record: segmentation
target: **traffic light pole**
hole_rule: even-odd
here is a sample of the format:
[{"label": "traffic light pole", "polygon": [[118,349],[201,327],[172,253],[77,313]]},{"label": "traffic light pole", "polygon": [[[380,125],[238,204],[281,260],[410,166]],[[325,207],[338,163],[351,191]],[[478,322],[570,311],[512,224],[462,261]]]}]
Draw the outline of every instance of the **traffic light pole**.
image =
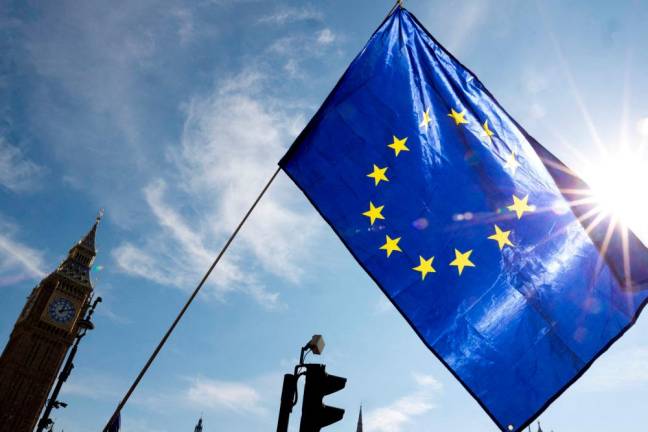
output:
[{"label": "traffic light pole", "polygon": [[310,341],[301,349],[299,365],[295,366],[294,373],[284,375],[280,407],[277,426],[277,432],[287,432],[290,414],[298,399],[297,390],[297,383],[300,376],[305,375],[306,380],[302,405],[302,414],[299,432],[319,432],[322,428],[341,420],[345,410],[324,405],[323,399],[326,395],[337,392],[345,387],[346,379],[325,373],[325,364],[304,364],[305,356],[309,351],[319,356],[324,347],[324,341],[321,335],[314,335]]},{"label": "traffic light pole", "polygon": [[278,422],[277,427],[277,432],[287,432],[288,430],[289,418],[293,407],[296,401],[295,401],[297,378],[295,374],[285,374],[283,384]]}]

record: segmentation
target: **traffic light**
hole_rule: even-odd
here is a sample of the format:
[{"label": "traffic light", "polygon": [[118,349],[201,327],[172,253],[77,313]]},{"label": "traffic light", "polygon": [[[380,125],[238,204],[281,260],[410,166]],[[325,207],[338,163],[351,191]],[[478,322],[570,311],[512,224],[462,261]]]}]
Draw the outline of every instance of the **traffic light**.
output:
[{"label": "traffic light", "polygon": [[325,372],[325,365],[319,364],[306,364],[306,384],[305,382],[300,428],[300,432],[319,432],[322,428],[341,420],[344,414],[344,409],[324,405],[323,400],[325,396],[336,392],[344,388],[346,384],[346,378],[330,375]]}]

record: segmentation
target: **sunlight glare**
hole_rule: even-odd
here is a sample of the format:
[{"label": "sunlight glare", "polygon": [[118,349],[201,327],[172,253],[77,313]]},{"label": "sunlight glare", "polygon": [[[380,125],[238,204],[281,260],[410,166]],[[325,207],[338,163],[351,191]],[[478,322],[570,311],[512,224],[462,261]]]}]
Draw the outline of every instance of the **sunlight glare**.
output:
[{"label": "sunlight glare", "polygon": [[646,244],[648,239],[648,196],[646,189],[648,185],[648,160],[638,152],[626,152],[610,153],[596,163],[592,164],[584,174],[584,179],[591,186],[593,197],[602,212],[616,216],[623,225],[629,228]]},{"label": "sunlight glare", "polygon": [[640,136],[644,137],[648,137],[648,117],[641,119],[637,124],[637,129]]}]

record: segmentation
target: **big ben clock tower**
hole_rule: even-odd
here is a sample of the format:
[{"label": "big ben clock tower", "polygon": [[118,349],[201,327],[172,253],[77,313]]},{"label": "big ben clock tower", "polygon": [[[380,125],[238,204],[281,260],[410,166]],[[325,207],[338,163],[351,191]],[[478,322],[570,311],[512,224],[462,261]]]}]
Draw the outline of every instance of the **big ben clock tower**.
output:
[{"label": "big ben clock tower", "polygon": [[95,240],[96,230],[100,219],[100,215],[89,232],[71,248],[67,257],[59,266],[33,289],[16,323],[0,359],[0,432],[29,432],[33,430],[66,354],[78,331],[78,321],[83,317],[93,290],[89,275],[91,266],[96,255]]}]

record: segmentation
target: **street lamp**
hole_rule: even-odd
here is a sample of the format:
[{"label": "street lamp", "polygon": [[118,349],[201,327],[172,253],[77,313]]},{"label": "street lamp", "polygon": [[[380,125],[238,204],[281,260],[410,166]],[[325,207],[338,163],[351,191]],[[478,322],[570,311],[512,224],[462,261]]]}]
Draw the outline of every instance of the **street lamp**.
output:
[{"label": "street lamp", "polygon": [[313,354],[320,355],[323,351],[325,344],[323,337],[320,335],[313,335],[309,342],[305,346],[301,348],[300,359],[300,364],[296,367],[298,367],[304,364],[304,358],[308,351],[311,351]]},{"label": "street lamp", "polygon": [[81,340],[86,334],[88,330],[94,330],[94,325],[91,321],[92,316],[97,305],[102,301],[102,297],[97,297],[94,302],[90,307],[85,317],[80,320],[78,324],[78,331],[74,345],[58,378],[57,383],[49,399],[38,425],[36,432],[42,432],[47,428],[48,432],[52,430],[54,424],[50,417],[52,409],[66,408],[68,403],[57,400],[59,393],[64,382],[66,381],[74,367],[73,361],[78,349],[78,346]]}]

